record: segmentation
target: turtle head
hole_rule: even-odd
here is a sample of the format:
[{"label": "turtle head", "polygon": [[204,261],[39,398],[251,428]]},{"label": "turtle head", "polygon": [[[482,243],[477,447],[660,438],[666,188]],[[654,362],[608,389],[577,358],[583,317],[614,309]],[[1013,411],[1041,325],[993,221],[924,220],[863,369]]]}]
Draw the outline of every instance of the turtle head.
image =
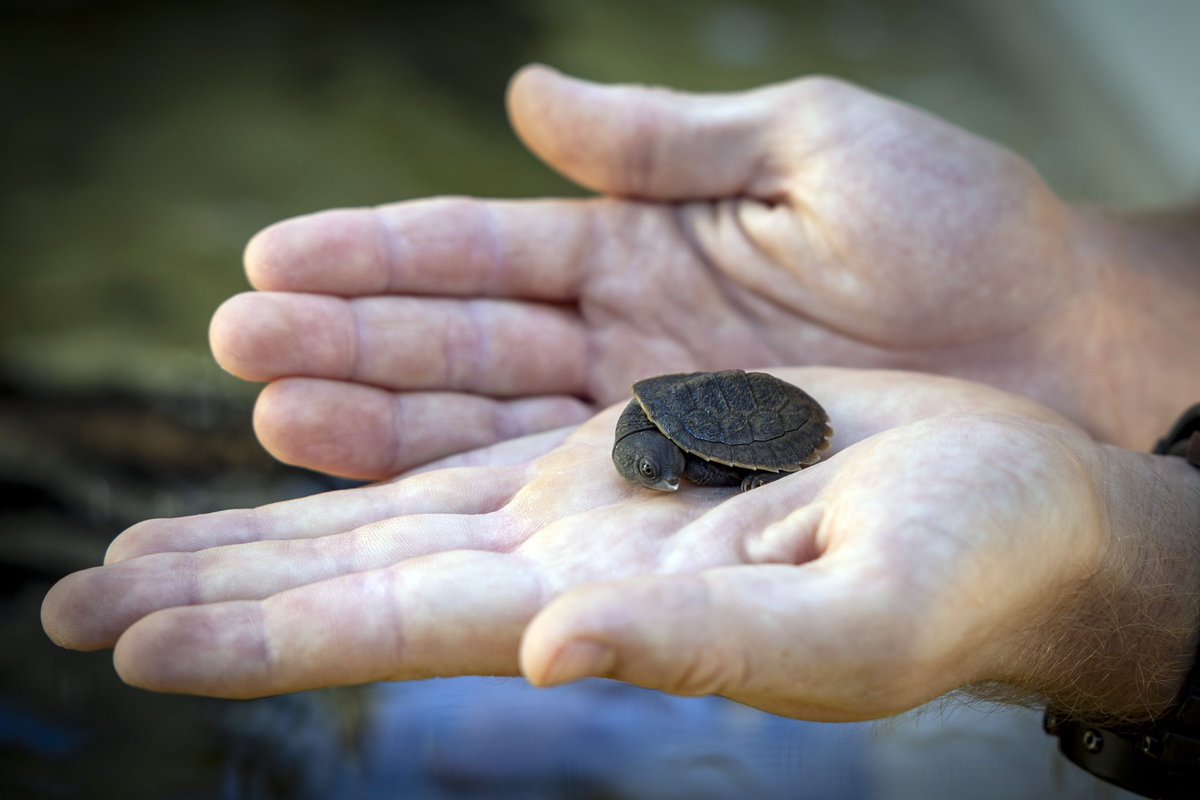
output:
[{"label": "turtle head", "polygon": [[662,491],[676,491],[679,487],[680,476],[684,468],[685,458],[683,452],[665,436],[656,430],[642,430],[622,437],[615,443],[612,456],[616,468],[625,479],[635,484]]}]

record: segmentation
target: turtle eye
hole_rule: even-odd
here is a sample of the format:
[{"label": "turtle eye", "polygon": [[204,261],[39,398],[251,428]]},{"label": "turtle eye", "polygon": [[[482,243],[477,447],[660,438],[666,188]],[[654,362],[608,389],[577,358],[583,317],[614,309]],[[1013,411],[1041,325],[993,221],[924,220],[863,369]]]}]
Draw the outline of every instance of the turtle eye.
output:
[{"label": "turtle eye", "polygon": [[643,459],[639,465],[639,469],[642,475],[653,480],[657,477],[657,471],[652,463],[648,459]]}]

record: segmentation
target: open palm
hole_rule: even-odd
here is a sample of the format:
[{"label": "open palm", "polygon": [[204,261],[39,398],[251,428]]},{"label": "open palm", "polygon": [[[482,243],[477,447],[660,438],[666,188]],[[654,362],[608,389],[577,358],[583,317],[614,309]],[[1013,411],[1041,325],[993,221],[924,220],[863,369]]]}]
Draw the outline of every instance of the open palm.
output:
[{"label": "open palm", "polygon": [[219,310],[212,329],[214,352],[225,367],[248,379],[268,381],[255,418],[264,444],[283,460],[358,478],[386,477],[447,454],[574,422],[627,395],[632,382],[652,373],[782,364],[834,364],[913,368],[976,378],[1032,396],[1103,434],[1112,426],[1088,401],[1093,364],[1066,343],[1095,342],[1090,269],[1073,252],[1073,215],[1017,156],[924,114],[837,81],[808,79],[738,95],[691,96],[637,88],[601,88],[533,67],[518,75],[509,94],[514,125],[531,148],[564,174],[608,196],[590,200],[492,201],[446,198],[361,210],[332,211],[284,222],[260,234],[247,249],[247,267],[258,292],[236,297]]},{"label": "open palm", "polygon": [[126,681],[153,689],[241,697],[368,681],[468,674],[518,674],[544,684],[595,673],[680,693],[718,693],[783,714],[831,720],[882,716],[914,706],[970,681],[1032,679],[1022,659],[1027,635],[1063,639],[1045,630],[1071,614],[1055,599],[1086,602],[1064,588],[1095,572],[1104,549],[1095,484],[1104,479],[1098,448],[1074,426],[1030,401],[972,383],[906,373],[807,368],[777,371],[821,398],[838,424],[832,455],[815,466],[747,494],[694,487],[669,495],[631,487],[608,462],[616,406],[572,430],[511,441],[472,456],[475,466],[447,467],[392,482],[306,498],[257,509],[142,523],[115,540],[105,566],[70,575],[51,590],[42,613],[48,633],[65,646],[88,649],[117,646],[116,663]]}]

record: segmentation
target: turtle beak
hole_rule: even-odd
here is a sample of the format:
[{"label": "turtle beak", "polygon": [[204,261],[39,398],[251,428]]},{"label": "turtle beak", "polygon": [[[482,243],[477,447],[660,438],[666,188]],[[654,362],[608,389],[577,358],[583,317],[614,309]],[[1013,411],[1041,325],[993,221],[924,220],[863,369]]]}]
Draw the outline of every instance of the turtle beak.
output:
[{"label": "turtle beak", "polygon": [[679,487],[679,480],[676,476],[671,478],[664,478],[653,484],[650,488],[661,491],[672,492],[677,491]]}]

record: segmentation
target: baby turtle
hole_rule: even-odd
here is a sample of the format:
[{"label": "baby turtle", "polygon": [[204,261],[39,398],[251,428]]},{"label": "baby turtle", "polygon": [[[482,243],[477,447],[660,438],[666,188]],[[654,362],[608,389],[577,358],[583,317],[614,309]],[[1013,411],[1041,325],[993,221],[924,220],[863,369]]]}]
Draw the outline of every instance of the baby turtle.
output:
[{"label": "baby turtle", "polygon": [[797,387],[765,373],[733,370],[715,373],[668,374],[640,381],[633,386],[634,397],[618,419],[612,458],[620,475],[635,484],[663,491],[677,491],[681,476],[701,486],[740,486],[744,492],[817,462],[832,433],[825,410],[809,395]]}]

